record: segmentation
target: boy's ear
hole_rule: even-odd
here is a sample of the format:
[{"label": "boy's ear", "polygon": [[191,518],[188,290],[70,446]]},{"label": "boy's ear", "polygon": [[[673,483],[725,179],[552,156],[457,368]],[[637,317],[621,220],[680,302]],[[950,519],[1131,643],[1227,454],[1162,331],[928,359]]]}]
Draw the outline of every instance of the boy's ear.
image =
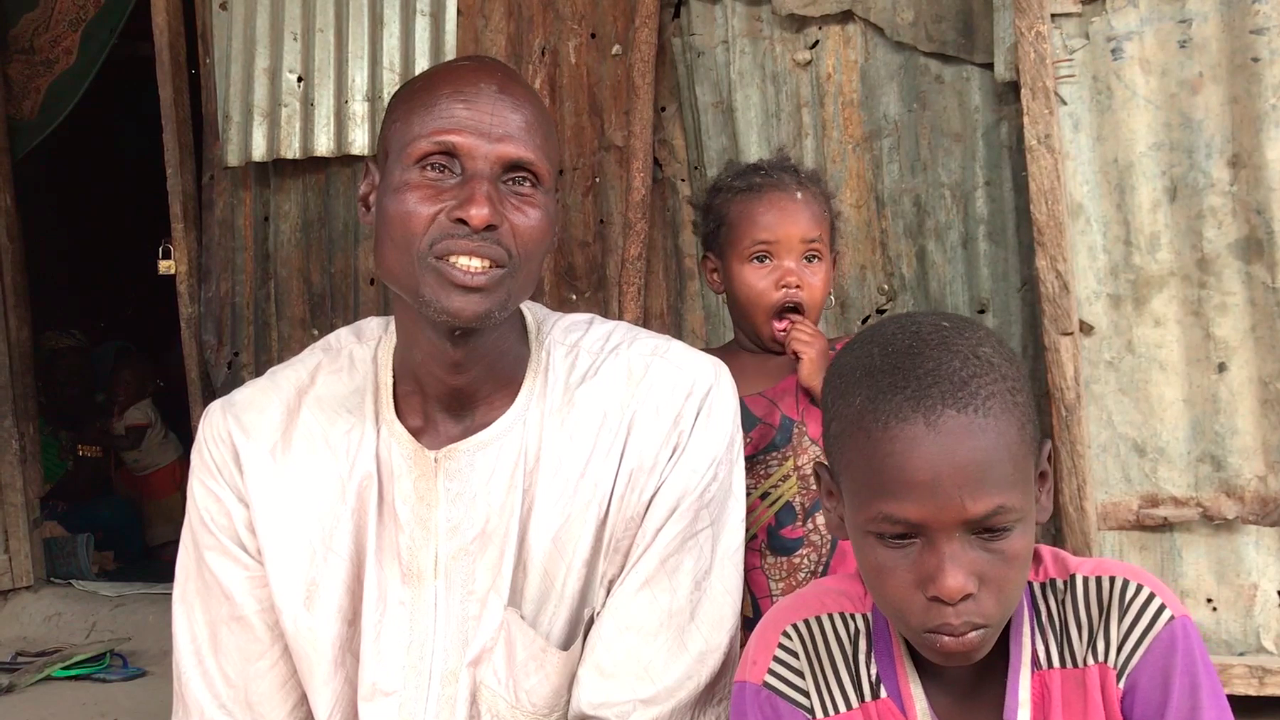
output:
[{"label": "boy's ear", "polygon": [[1047,439],[1042,442],[1037,461],[1037,470],[1035,479],[1036,489],[1036,525],[1045,525],[1051,518],[1053,513],[1055,489],[1053,465],[1053,453],[1052,442]]},{"label": "boy's ear", "polygon": [[709,288],[717,295],[723,295],[725,291],[724,280],[720,260],[710,253],[704,253],[701,259],[701,266],[705,280]]},{"label": "boy's ear", "polygon": [[824,462],[819,461],[814,463],[813,469],[818,480],[822,512],[827,530],[836,540],[850,540],[845,520],[845,510],[841,489],[835,481],[828,465]]}]

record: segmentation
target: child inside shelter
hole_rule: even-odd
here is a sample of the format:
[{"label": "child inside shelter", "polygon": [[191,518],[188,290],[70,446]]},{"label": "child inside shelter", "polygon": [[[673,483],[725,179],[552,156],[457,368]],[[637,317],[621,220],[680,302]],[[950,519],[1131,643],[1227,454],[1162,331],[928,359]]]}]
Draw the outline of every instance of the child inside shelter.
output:
[{"label": "child inside shelter", "polygon": [[1051,517],[1054,490],[1052,445],[1041,437],[1028,376],[1018,357],[995,333],[977,321],[945,313],[909,313],[886,318],[855,336],[833,359],[824,387],[823,421],[828,463],[816,467],[829,529],[852,542],[858,571],[824,578],[782,600],[758,625],[743,653],[733,689],[731,720],[798,720],[805,718],[881,720],[1225,720],[1233,715],[1196,625],[1173,593],[1149,573],[1119,561],[1081,558],[1035,542],[1036,528]]},{"label": "child inside shelter", "polygon": [[822,514],[814,465],[823,459],[820,402],[825,372],[839,341],[829,340],[819,328],[823,311],[833,306],[835,216],[831,195],[822,177],[783,155],[744,164],[732,162],[714,178],[698,208],[697,226],[704,254],[701,262],[708,287],[723,299],[732,322],[733,336],[727,344],[706,351],[726,363],[739,390],[745,453],[747,504],[742,642],[776,602],[815,579],[853,568],[852,550],[828,531]]}]

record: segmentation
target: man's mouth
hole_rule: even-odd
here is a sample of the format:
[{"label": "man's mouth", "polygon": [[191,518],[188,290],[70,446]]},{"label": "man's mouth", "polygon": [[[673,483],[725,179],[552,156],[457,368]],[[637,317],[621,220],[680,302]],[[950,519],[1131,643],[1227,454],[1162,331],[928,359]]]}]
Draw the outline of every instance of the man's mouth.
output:
[{"label": "man's mouth", "polygon": [[477,273],[493,269],[498,266],[490,260],[470,255],[449,255],[442,258],[443,261],[465,271]]}]

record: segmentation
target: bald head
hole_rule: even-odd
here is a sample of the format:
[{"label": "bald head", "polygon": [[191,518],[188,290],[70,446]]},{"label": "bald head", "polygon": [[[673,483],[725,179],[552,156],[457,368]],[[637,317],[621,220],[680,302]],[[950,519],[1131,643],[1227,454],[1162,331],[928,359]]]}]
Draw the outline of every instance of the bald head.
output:
[{"label": "bald head", "polygon": [[486,56],[466,56],[435,65],[407,81],[394,93],[388,104],[380,129],[377,150],[377,161],[383,164],[388,143],[416,114],[430,111],[441,102],[458,93],[495,95],[523,110],[530,125],[528,129],[550,150],[552,163],[558,170],[559,148],[553,118],[535,89],[513,68],[498,59]]}]

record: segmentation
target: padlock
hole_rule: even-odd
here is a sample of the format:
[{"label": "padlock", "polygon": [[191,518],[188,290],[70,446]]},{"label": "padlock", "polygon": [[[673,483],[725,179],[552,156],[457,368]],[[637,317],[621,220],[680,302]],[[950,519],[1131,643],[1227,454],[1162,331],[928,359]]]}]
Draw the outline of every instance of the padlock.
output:
[{"label": "padlock", "polygon": [[[177,268],[172,246],[167,242],[161,245],[157,262],[157,271],[158,275],[176,275]],[[165,258],[167,248],[168,252],[169,258]]]}]

